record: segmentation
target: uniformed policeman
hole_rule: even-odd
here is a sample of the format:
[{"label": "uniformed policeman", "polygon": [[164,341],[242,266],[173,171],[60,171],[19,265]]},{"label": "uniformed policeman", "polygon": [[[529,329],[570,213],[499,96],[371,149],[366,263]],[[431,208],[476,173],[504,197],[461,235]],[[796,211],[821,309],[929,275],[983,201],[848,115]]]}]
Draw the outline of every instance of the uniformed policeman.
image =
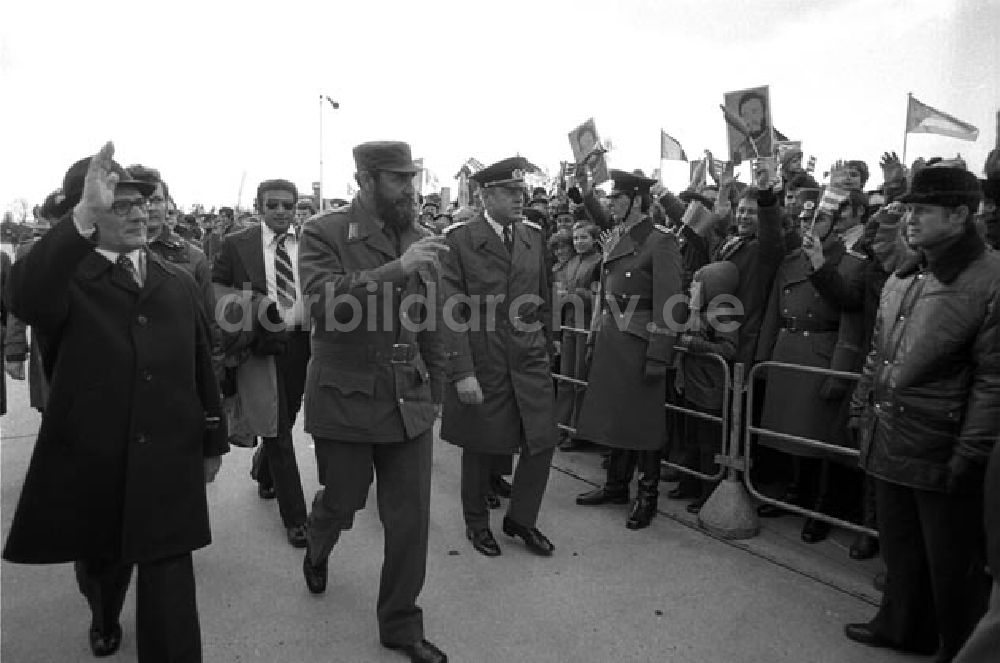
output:
[{"label": "uniformed policeman", "polygon": [[425,234],[415,226],[413,175],[420,169],[413,164],[409,144],[398,142],[370,142],[354,147],[359,193],[348,207],[328,211],[305,222],[299,245],[299,269],[303,295],[310,304],[314,324],[305,395],[305,430],[313,436],[324,488],[316,494],[308,521],[307,550],[302,569],[309,591],[320,594],[326,587],[328,558],[342,531],[351,528],[355,512],[363,507],[376,470],[378,511],[385,530],[385,552],[377,609],[381,644],[408,654],[413,662],[442,663],[448,658],[424,637],[422,611],[415,603],[424,582],[428,541],[430,482],[434,424],[441,399],[444,357],[432,317],[437,313],[436,282],[440,252],[447,249],[442,239]]},{"label": "uniformed policeman", "polygon": [[682,266],[677,237],[662,226],[654,225],[648,213],[651,202],[650,188],[656,180],[617,170],[610,171],[615,186],[610,196],[614,218],[624,220],[605,235],[601,275],[600,308],[595,316],[589,341],[594,347],[588,387],[578,421],[576,437],[612,448],[605,486],[576,497],[578,505],[628,504],[628,484],[637,465],[640,472],[638,494],[625,525],[631,529],[647,528],[657,509],[660,451],[666,439],[666,419],[664,409],[667,370],[673,358],[677,326],[681,319]]},{"label": "uniformed policeman", "polygon": [[551,298],[542,227],[522,219],[524,200],[524,171],[531,166],[520,156],[498,162],[471,177],[479,186],[484,209],[470,220],[452,225],[444,232],[449,251],[443,258],[442,271],[443,318],[441,326],[448,360],[441,438],[462,447],[462,502],[467,535],[476,550],[489,557],[501,554],[490,528],[486,498],[497,457],[514,453],[521,454],[514,474],[509,509],[502,523],[505,534],[521,538],[533,553],[550,556],[555,546],[535,527],[558,435],[549,354],[551,343]]}]

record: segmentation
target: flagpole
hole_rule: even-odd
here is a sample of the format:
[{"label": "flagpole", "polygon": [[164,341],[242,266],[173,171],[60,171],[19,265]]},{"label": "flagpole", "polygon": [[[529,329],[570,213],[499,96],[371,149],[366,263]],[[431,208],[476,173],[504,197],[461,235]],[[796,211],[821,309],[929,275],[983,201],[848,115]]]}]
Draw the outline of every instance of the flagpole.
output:
[{"label": "flagpole", "polygon": [[321,93],[318,100],[319,104],[319,181],[319,199],[317,202],[318,211],[323,212],[323,96]]},{"label": "flagpole", "polygon": [[907,160],[907,144],[910,122],[910,112],[912,104],[912,92],[908,92],[907,97],[907,110],[906,119],[904,127],[904,141],[903,148],[902,165],[906,168]]}]

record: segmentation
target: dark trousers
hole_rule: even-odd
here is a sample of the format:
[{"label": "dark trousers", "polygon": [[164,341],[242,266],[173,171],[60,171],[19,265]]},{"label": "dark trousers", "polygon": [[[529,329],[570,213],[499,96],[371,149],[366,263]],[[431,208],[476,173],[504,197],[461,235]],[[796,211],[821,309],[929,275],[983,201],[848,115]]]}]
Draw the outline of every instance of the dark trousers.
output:
[{"label": "dark trousers", "polygon": [[301,406],[305,383],[306,371],[310,355],[310,340],[308,332],[297,331],[289,333],[289,342],[285,353],[275,356],[278,394],[278,436],[263,438],[263,443],[254,453],[252,476],[263,485],[274,485],[280,513],[285,528],[303,524],[307,515],[299,471],[296,460],[291,431]]},{"label": "dark trousers", "polygon": [[915,489],[877,479],[876,494],[881,553],[887,568],[886,585],[881,606],[872,624],[877,633],[903,648],[932,651],[941,637],[943,660],[950,660],[959,650],[986,610],[991,582],[984,570],[983,495],[954,495]]},{"label": "dark trousers", "polygon": [[610,454],[606,477],[605,489],[610,492],[627,492],[633,475],[638,467],[639,472],[638,491],[638,496],[647,499],[654,501],[658,499],[658,486],[660,478],[660,459],[662,455],[662,449],[647,451],[617,449],[612,449]]},{"label": "dark trousers", "polygon": [[[510,503],[507,516],[516,523],[532,529],[535,525],[546,487],[554,448],[532,454],[523,446],[513,477]],[[464,518],[467,528],[475,531],[489,527],[489,510],[485,499],[490,489],[490,477],[503,455],[478,453],[463,449],[462,459],[461,492]]]},{"label": "dark trousers", "polygon": [[[138,564],[136,624],[138,657],[139,663],[198,663],[202,661],[200,628],[197,612],[195,582],[191,553]],[[108,631],[118,622],[132,573],[133,564],[103,563],[91,561],[79,561],[74,564],[79,587],[91,609],[93,626]]]},{"label": "dark trousers", "polygon": [[385,644],[409,644],[423,639],[423,616],[416,602],[424,582],[427,556],[433,435],[430,430],[416,437],[396,443],[376,444],[337,441],[314,437],[317,456],[324,456],[324,487],[315,495],[308,524],[308,555],[314,563],[328,558],[342,531],[352,528],[355,512],[364,507],[373,477],[377,477],[377,504],[385,535],[384,553],[377,607],[380,639]]},{"label": "dark trousers", "polygon": [[989,609],[965,644],[959,655],[955,658],[954,663],[989,663],[995,661],[1000,650],[1000,579],[995,578],[991,593]]}]

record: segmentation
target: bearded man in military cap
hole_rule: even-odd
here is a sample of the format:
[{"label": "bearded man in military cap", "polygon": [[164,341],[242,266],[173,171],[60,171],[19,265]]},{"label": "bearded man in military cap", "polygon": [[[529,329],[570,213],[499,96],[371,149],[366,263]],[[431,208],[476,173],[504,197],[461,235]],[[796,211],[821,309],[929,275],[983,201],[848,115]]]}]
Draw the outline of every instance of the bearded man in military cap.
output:
[{"label": "bearded man in military cap", "polygon": [[424,583],[427,551],[433,428],[441,400],[444,360],[436,323],[437,309],[435,287],[444,242],[416,225],[413,175],[418,171],[407,143],[382,141],[361,144],[354,148],[359,192],[349,206],[324,212],[304,223],[298,259],[303,294],[310,302],[313,321],[312,352],[307,371],[305,401],[305,431],[313,435],[323,489],[316,494],[308,522],[307,547],[302,569],[309,591],[319,594],[326,590],[328,558],[343,531],[352,527],[355,512],[363,507],[376,470],[379,515],[385,529],[385,552],[377,608],[380,639],[385,647],[401,651],[418,663],[445,663],[447,656],[424,636],[422,609],[415,603]]}]

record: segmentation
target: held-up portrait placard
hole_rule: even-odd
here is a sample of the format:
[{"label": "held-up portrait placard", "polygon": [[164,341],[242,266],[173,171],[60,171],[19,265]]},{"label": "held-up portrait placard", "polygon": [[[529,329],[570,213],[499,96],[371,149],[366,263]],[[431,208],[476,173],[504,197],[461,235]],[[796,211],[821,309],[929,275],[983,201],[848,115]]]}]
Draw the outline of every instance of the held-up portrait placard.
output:
[{"label": "held-up portrait placard", "polygon": [[773,156],[774,137],[768,86],[759,87],[724,93],[724,104],[729,152],[734,162],[756,158]]},{"label": "held-up portrait placard", "polygon": [[585,166],[591,174],[594,184],[599,184],[610,179],[605,156],[605,152],[596,129],[595,120],[591,118],[572,130],[568,135],[576,164]]}]

